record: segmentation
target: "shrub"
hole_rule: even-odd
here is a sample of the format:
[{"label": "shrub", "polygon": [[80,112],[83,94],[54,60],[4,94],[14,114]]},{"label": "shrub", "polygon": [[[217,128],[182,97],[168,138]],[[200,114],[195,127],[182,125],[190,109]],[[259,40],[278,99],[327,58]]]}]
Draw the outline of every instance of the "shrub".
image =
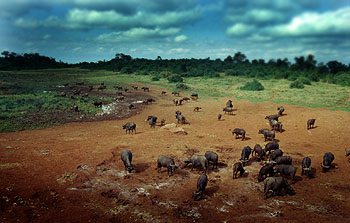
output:
[{"label": "shrub", "polygon": [[171,75],[167,78],[169,82],[174,83],[179,82],[183,82],[183,78],[179,75],[177,74],[173,74]]},{"label": "shrub", "polygon": [[230,76],[238,76],[239,74],[239,73],[231,69],[227,70],[225,73],[225,75]]},{"label": "shrub", "polygon": [[178,83],[177,85],[176,83],[176,88],[183,89],[181,90],[185,90],[189,89],[189,87],[183,83]]},{"label": "shrub", "polygon": [[304,84],[309,85],[311,85],[311,81],[307,78],[305,77],[301,77],[297,79]]},{"label": "shrub", "polygon": [[262,84],[260,82],[255,79],[253,81],[249,82],[247,82],[244,86],[240,88],[241,90],[256,91],[260,91],[264,90],[264,88]]},{"label": "shrub", "polygon": [[151,79],[151,81],[159,81],[160,80],[159,76],[153,76]]},{"label": "shrub", "polygon": [[296,80],[290,84],[290,88],[294,88],[303,89],[304,87],[303,83],[298,79]]},{"label": "shrub", "polygon": [[343,86],[350,86],[350,74],[345,72],[340,72],[342,73],[338,73],[337,75],[332,78],[331,78],[330,82],[336,84]]}]

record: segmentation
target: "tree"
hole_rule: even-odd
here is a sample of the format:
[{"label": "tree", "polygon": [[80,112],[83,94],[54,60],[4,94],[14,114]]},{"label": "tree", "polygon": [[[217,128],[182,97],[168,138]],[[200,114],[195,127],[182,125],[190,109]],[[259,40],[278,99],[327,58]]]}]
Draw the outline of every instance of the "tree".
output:
[{"label": "tree", "polygon": [[333,61],[329,61],[327,64],[327,66],[329,70],[332,74],[335,74],[342,71],[346,71],[346,65],[343,64],[335,60]]},{"label": "tree", "polygon": [[246,57],[243,53],[239,52],[236,52],[233,58],[233,62],[236,63],[242,63],[246,61]]},{"label": "tree", "polygon": [[232,57],[230,55],[228,56],[224,59],[224,62],[228,63],[232,63],[233,61]]}]

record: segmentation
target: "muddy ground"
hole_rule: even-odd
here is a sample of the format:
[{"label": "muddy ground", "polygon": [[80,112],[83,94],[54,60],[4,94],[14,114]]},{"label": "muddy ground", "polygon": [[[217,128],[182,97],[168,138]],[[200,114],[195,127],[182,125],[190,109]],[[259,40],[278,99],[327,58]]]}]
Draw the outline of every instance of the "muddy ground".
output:
[{"label": "muddy ground", "polygon": [[[350,178],[348,171],[350,164],[345,155],[345,149],[350,147],[350,117],[349,113],[324,109],[310,109],[289,105],[283,105],[286,110],[285,115],[279,119],[283,124],[284,132],[275,134],[285,154],[293,157],[293,164],[298,168],[296,182],[289,180],[296,193],[293,197],[286,195],[263,200],[263,183],[256,182],[261,163],[253,161],[246,166],[246,172],[243,177],[232,180],[232,165],[239,160],[242,148],[248,145],[253,148],[256,143],[265,144],[263,136],[258,134],[258,129],[270,127],[264,117],[276,113],[277,104],[271,102],[257,103],[229,98],[191,100],[177,107],[171,102],[175,97],[168,92],[164,97],[160,95],[161,89],[152,87],[148,95],[156,99],[156,103],[146,106],[129,118],[91,122],[76,122],[46,129],[0,134],[0,222],[350,222]],[[203,200],[193,201],[191,197],[196,187],[196,181],[202,171],[197,169],[182,168],[184,160],[194,153],[204,154],[207,150],[219,153],[219,169],[208,171],[209,182]],[[166,124],[175,123],[175,110],[180,110],[189,121],[191,125],[179,125],[187,133],[178,134],[158,126],[151,128],[145,120],[148,115],[155,115],[160,119],[165,118]],[[180,167],[173,176],[168,178],[165,168],[159,174],[156,169],[156,160],[159,155],[165,155],[173,158]],[[135,170],[132,174],[126,174],[119,155],[124,148],[132,151]],[[324,153],[331,151],[335,156],[333,168],[323,174],[320,166]],[[301,159],[306,156],[311,157],[314,176],[310,178],[301,175]],[[218,122],[217,117],[228,99],[232,100],[236,110],[233,115],[223,115],[223,120]],[[229,129],[244,128],[247,133],[245,142],[234,138]],[[137,123],[137,134],[126,134],[121,126],[130,121]],[[306,130],[306,121],[311,118],[316,118],[315,128]],[[195,106],[203,107],[199,112],[192,111]]]}]

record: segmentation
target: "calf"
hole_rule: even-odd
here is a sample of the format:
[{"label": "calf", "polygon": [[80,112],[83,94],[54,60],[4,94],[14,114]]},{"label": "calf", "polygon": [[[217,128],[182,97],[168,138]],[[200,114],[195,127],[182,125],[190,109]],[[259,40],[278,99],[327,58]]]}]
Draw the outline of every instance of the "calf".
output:
[{"label": "calf", "polygon": [[271,151],[278,149],[279,149],[279,144],[274,142],[269,142],[271,143],[267,143],[264,149],[265,154],[266,153],[269,152],[270,155]]},{"label": "calf", "polygon": [[178,96],[179,98],[180,92],[176,91],[174,91],[171,93],[175,96]]},{"label": "calf", "polygon": [[[246,132],[244,129],[235,128],[232,132],[232,135],[235,135],[236,133],[235,139],[239,138],[239,135],[243,136],[242,137],[242,141],[245,140],[245,136]],[[229,131],[231,131],[230,129]]]},{"label": "calf", "polygon": [[165,124],[165,119],[162,119],[160,123],[160,126],[164,126]]},{"label": "calf", "polygon": [[264,118],[270,120],[274,120],[278,121],[279,115],[277,114],[273,115],[269,115]]},{"label": "calf", "polygon": [[226,107],[224,108],[223,109],[223,110],[225,114],[228,113],[230,115],[232,115],[233,111],[233,109],[231,108]]},{"label": "calf", "polygon": [[251,153],[252,150],[251,149],[249,146],[245,146],[242,150],[241,154],[241,158],[240,160],[242,161],[243,165],[247,164],[245,163],[249,161],[249,157]]},{"label": "calf", "polygon": [[133,122],[129,122],[127,123],[124,125],[123,124],[123,129],[127,130],[126,131],[126,135],[128,131],[130,135],[130,130],[132,134],[135,130],[135,135],[136,133],[136,124]]},{"label": "calf", "polygon": [[207,151],[205,154],[205,156],[208,161],[208,166],[211,161],[212,163],[212,169],[217,168],[218,168],[218,157],[217,153],[211,151]]},{"label": "calf", "polygon": [[205,174],[207,169],[208,163],[208,162],[207,158],[203,155],[197,155],[195,154],[193,155],[188,159],[184,161],[185,165],[184,167],[185,167],[191,163],[192,164],[191,167],[191,171],[193,170],[194,166],[202,166],[203,170],[203,171]]},{"label": "calf", "polygon": [[131,151],[127,150],[123,150],[121,156],[121,158],[124,164],[125,170],[126,172],[127,170],[130,174],[131,172],[134,168],[132,164],[131,165],[132,159],[132,155]]},{"label": "calf", "polygon": [[282,116],[284,111],[285,111],[284,107],[282,106],[278,106],[280,107],[277,107],[279,117],[280,116]]},{"label": "calf", "polygon": [[264,136],[264,141],[268,141],[266,140],[270,138],[273,142],[275,139],[275,132],[271,130],[267,129],[261,129],[257,132],[260,134],[263,134]]},{"label": "calf", "polygon": [[292,157],[288,156],[278,156],[273,162],[274,165],[278,165],[282,164],[291,165],[292,163]]},{"label": "calf", "polygon": [[190,98],[186,97],[181,98],[184,100],[182,101],[190,101]]},{"label": "calf", "polygon": [[193,200],[197,201],[201,199],[202,197],[208,182],[208,178],[206,174],[204,173],[201,175],[200,175],[197,181],[197,189],[193,194]]},{"label": "calf", "polygon": [[302,170],[301,174],[303,177],[305,171],[305,175],[308,176],[309,176],[309,172],[311,168],[310,169],[311,163],[311,159],[308,157],[304,157],[302,161]]},{"label": "calf", "polygon": [[239,173],[240,171],[240,177],[242,177],[245,171],[243,167],[244,165],[240,162],[236,162],[233,166],[233,179],[237,178],[238,171]]},{"label": "calf", "polygon": [[198,94],[196,93],[192,93],[191,96],[192,100],[197,100],[198,98]]},{"label": "calf", "polygon": [[161,94],[162,95],[166,95],[166,91],[162,91]]},{"label": "calf", "polygon": [[141,89],[145,90],[143,91],[145,92],[149,92],[149,87],[142,87]]},{"label": "calf", "polygon": [[218,120],[220,121],[222,117],[222,115],[220,114],[218,114]]},{"label": "calf", "polygon": [[280,194],[283,188],[285,190],[287,194],[291,195],[291,196],[295,194],[295,193],[293,189],[284,177],[278,176],[280,177],[267,177],[264,181],[264,199],[265,199],[269,198],[268,193],[271,189],[273,193],[269,196],[281,195]]},{"label": "calf", "polygon": [[178,122],[178,123],[185,124],[189,124],[191,123],[187,122],[186,118],[182,115],[177,115],[176,118]]},{"label": "calf", "polygon": [[314,126],[314,124],[316,119],[309,119],[307,122],[307,130],[313,128]]},{"label": "calf", "polygon": [[292,165],[280,164],[276,169],[275,171],[278,173],[280,173],[281,176],[287,176],[285,177],[289,176],[294,182],[295,173],[296,175],[297,168]]},{"label": "calf", "polygon": [[196,112],[200,112],[198,111],[203,108],[200,107],[195,107],[193,111]]},{"label": "calf", "polygon": [[274,170],[274,165],[270,164],[264,166],[260,169],[258,177],[258,182],[260,182],[264,180],[269,174],[270,178],[272,175],[273,177],[275,173]]},{"label": "calf", "polygon": [[329,152],[325,153],[325,154],[323,158],[323,163],[321,164],[322,168],[322,172],[326,172],[327,170],[331,168],[331,163],[332,163],[334,159],[334,155],[330,152]]},{"label": "calf", "polygon": [[259,144],[256,144],[254,147],[252,154],[253,156],[257,156],[259,159],[263,159],[264,155],[265,157],[265,152]]},{"label": "calf", "polygon": [[[176,167],[175,163],[173,159],[165,156],[159,156],[158,160],[157,161],[157,166],[158,172],[161,172],[161,167],[165,167],[167,168],[168,176],[169,178],[171,173],[172,176],[175,171]],[[169,173],[170,171],[170,175]]]},{"label": "calf", "polygon": [[271,154],[270,159],[270,162],[272,160],[273,161],[278,157],[283,155],[283,151],[279,149],[274,150]]}]

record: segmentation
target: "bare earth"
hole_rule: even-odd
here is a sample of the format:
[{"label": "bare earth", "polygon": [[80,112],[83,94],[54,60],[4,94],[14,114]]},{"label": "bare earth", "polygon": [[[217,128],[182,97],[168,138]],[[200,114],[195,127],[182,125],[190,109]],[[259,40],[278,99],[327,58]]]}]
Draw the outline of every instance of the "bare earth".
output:
[{"label": "bare earth", "polygon": [[[246,168],[246,172],[242,178],[232,180],[232,164],[239,160],[242,148],[248,145],[253,148],[255,144],[265,145],[262,135],[257,134],[260,128],[269,128],[264,116],[277,113],[276,105],[271,102],[257,103],[226,98],[191,101],[177,107],[171,102],[174,97],[169,91],[165,97],[160,95],[161,89],[153,87],[148,94],[156,99],[156,103],[143,107],[142,112],[126,119],[91,122],[77,122],[47,129],[0,134],[0,222],[250,222],[350,222],[350,177],[348,173],[350,164],[345,155],[345,149],[350,147],[350,113],[320,109],[308,109],[290,105],[284,105],[287,114],[280,118],[285,131],[276,135],[282,151],[293,158],[293,164],[298,168],[296,181],[292,186],[297,194],[293,196],[286,195],[263,200],[263,183],[257,183],[257,176],[261,166],[259,162],[251,162]],[[178,166],[183,167],[183,161],[194,153],[203,154],[207,151],[218,152],[220,165],[218,170],[208,172],[209,181],[204,199],[199,201],[192,201],[192,194],[196,187],[196,181],[202,171],[197,169],[178,168],[174,176],[168,177],[165,169],[160,173],[155,169],[158,155],[165,155],[174,158]],[[166,124],[176,123],[175,110],[180,110],[189,121],[191,125],[180,125],[188,134],[175,134],[158,126],[151,128],[145,120],[148,115],[158,116],[158,121],[164,117]],[[120,158],[121,151],[125,149],[131,150],[136,171],[130,174],[126,174]],[[301,160],[306,156],[310,156],[315,173],[313,178],[301,177]],[[325,152],[332,152],[335,156],[333,168],[326,173],[322,173],[320,163]],[[236,110],[233,115],[223,115],[223,120],[218,122],[217,117],[228,99],[232,100]],[[234,139],[228,129],[243,128],[247,131],[247,140]],[[130,121],[137,123],[137,134],[126,134],[121,126]],[[306,121],[311,118],[316,118],[315,128],[306,130]],[[195,106],[203,107],[200,112],[192,112]]]}]

